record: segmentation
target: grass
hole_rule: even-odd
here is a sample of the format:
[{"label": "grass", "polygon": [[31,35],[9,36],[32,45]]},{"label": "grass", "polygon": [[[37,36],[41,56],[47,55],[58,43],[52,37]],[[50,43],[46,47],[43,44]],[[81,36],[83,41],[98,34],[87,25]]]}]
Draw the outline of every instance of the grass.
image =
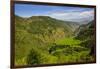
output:
[{"label": "grass", "polygon": [[[48,50],[44,50],[34,47],[33,46],[34,50],[32,50],[36,52],[34,53],[33,51],[29,57],[28,55],[16,60],[16,65],[24,65],[31,64],[29,65],[34,64],[49,64],[62,63],[66,63],[81,62],[87,62],[91,60],[93,60],[91,56],[89,56],[89,53],[90,51],[78,45],[82,42],[80,40],[76,40],[72,38],[63,38],[65,39],[57,40],[56,43],[58,45],[52,46],[50,47],[55,47],[52,52],[53,53],[48,53],[49,51]],[[30,61],[34,61],[32,60],[37,60],[34,62],[37,62],[38,59],[38,63],[35,63]],[[62,47],[61,49],[62,44],[63,45],[67,46],[68,47]],[[27,63],[27,59],[27,58],[31,60],[28,60],[28,62],[30,62],[32,63]],[[34,55],[35,53],[37,57],[32,56]],[[66,45],[70,45],[68,46]]]},{"label": "grass", "polygon": [[75,45],[79,45],[81,42],[82,41],[69,37],[71,38],[66,38],[60,39],[55,42],[57,45],[71,45],[71,46]]}]

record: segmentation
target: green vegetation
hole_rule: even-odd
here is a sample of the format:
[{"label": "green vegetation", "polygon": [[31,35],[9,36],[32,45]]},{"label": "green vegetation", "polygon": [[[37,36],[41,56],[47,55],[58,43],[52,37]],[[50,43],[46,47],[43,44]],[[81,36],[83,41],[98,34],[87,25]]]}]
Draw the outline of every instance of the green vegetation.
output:
[{"label": "green vegetation", "polygon": [[56,41],[56,44],[60,45],[58,44],[63,45],[72,45],[70,46],[75,45],[77,45],[81,43],[81,41],[73,38],[67,38],[69,37],[61,39],[60,39]]},{"label": "green vegetation", "polygon": [[[85,26],[80,29],[81,25],[80,27],[77,23],[72,22],[68,22],[57,20],[47,16],[33,16],[29,18],[24,18],[17,16],[15,16],[15,64],[18,65],[28,65],[45,64],[49,64],[66,63],[70,63],[85,62],[89,62],[94,61],[94,54],[92,52],[95,45],[95,39],[93,39],[94,35],[93,31],[94,29],[93,25],[92,23],[94,22],[89,23]],[[76,33],[78,34],[75,34]]]},{"label": "green vegetation", "polygon": [[78,32],[78,35],[74,38],[78,39],[82,41],[80,44],[81,46],[91,49],[90,55],[96,56],[94,55],[96,55],[95,52],[96,39],[95,35],[96,37],[95,30],[94,24],[95,25],[94,21],[89,22],[88,24],[80,26],[80,27],[84,27]]}]

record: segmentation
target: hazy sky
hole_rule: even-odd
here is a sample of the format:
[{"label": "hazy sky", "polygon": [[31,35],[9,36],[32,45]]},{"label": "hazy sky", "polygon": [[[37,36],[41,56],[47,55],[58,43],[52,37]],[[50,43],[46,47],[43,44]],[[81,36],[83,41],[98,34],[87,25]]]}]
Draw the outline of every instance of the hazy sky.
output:
[{"label": "hazy sky", "polygon": [[22,17],[26,17],[37,16],[50,16],[50,17],[62,20],[68,21],[83,22],[90,21],[94,19],[94,8],[84,8],[80,7],[82,8],[78,7],[74,7],[62,6],[56,6],[42,5],[37,5],[23,4],[15,4],[15,14]]}]

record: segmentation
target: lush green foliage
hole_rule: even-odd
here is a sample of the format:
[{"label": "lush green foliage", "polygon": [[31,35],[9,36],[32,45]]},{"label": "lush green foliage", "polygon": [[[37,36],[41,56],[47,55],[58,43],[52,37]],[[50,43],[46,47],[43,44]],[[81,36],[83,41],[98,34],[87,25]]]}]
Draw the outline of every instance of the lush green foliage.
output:
[{"label": "lush green foliage", "polygon": [[75,38],[73,34],[75,30],[76,29],[77,29],[79,25],[76,23],[72,22],[68,22],[57,20],[47,16],[33,16],[29,18],[24,18],[17,16],[15,16],[15,64],[18,65],[28,65],[45,64],[50,64],[63,63],[86,62],[93,61],[94,59],[92,55],[90,55],[91,51],[92,51],[91,49],[95,44],[92,46],[91,47],[91,42],[96,41],[91,38],[93,35],[94,37],[93,28],[93,27],[90,22],[90,25],[89,23],[87,29],[85,29],[86,33],[84,33],[84,30],[77,31],[79,32]]}]

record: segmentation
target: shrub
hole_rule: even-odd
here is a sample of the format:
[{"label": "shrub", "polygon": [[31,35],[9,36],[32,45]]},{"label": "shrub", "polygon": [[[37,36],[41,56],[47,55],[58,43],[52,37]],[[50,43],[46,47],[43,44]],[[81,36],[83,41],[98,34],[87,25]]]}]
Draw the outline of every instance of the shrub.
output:
[{"label": "shrub", "polygon": [[28,55],[27,59],[27,63],[30,64],[39,64],[40,62],[40,60],[38,60],[42,57],[40,57],[40,53],[37,51],[33,49],[32,49]]}]

